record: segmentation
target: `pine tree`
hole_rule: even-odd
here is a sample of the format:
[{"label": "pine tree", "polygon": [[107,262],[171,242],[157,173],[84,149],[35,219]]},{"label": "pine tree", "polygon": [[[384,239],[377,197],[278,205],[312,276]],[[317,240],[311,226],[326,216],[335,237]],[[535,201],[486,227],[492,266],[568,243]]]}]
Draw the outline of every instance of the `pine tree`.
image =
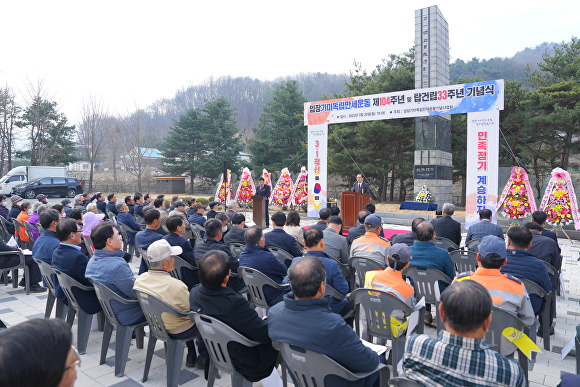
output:
[{"label": "pine tree", "polygon": [[307,128],[304,124],[303,119],[304,104],[307,100],[298,89],[295,81],[289,81],[284,84],[278,85],[274,90],[272,99],[266,105],[254,130],[254,137],[249,142],[249,149],[253,156],[252,162],[256,169],[266,168],[272,170],[281,170],[284,166],[292,167],[305,163],[307,156]]},{"label": "pine tree", "polygon": [[199,109],[191,109],[179,118],[179,119],[171,129],[169,134],[165,141],[162,152],[165,158],[162,169],[166,172],[178,176],[186,173],[191,178],[189,193],[194,193],[194,179],[201,173],[199,159],[205,156],[205,145],[203,141],[204,133],[204,123],[201,117],[201,113]]},{"label": "pine tree", "polygon": [[233,115],[233,109],[229,108],[229,103],[223,97],[207,103],[202,109],[193,109],[182,115],[172,128],[164,143],[162,153],[166,159],[162,169],[169,173],[177,175],[186,174],[191,178],[190,193],[193,193],[195,177],[199,177],[207,179],[214,179],[222,170],[223,162],[227,160],[229,169],[237,168],[238,162],[237,156],[241,148]]}]

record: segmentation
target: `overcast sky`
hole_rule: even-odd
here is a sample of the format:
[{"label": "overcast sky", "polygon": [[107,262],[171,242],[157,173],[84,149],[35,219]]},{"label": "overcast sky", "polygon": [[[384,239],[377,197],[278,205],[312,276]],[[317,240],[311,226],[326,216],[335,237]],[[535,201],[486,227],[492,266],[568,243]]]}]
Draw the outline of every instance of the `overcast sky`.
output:
[{"label": "overcast sky", "polygon": [[0,85],[10,85],[22,101],[27,92],[27,85],[42,80],[50,98],[57,100],[61,109],[73,124],[77,122],[82,104],[91,95],[106,102],[113,113],[125,114],[139,107],[146,107],[157,99],[172,97],[177,90],[201,82],[211,76],[245,76],[268,79],[305,72],[348,73],[355,59],[370,70],[390,53],[398,54],[410,49],[414,40],[414,10],[437,4],[449,24],[451,61],[458,59],[508,57],[525,48],[548,42],[567,41],[579,32],[580,0],[525,1],[495,0],[477,1],[392,1],[388,0],[356,1],[297,0],[291,1],[147,1],[112,0],[91,1],[31,0],[3,2],[0,29],[3,44],[0,59]]}]

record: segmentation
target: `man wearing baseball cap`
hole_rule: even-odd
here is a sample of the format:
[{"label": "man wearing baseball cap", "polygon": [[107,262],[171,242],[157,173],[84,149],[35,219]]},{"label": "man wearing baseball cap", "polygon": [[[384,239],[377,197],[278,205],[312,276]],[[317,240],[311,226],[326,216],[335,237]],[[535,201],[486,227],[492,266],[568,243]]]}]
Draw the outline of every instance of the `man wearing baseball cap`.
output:
[{"label": "man wearing baseball cap", "polygon": [[501,274],[500,269],[507,264],[507,250],[504,240],[496,236],[485,236],[481,241],[479,245],[479,251],[476,258],[479,266],[475,272],[467,272],[459,274],[455,280],[456,282],[470,279],[479,283],[487,289],[492,299],[493,304],[500,308],[517,315],[528,326],[532,325],[535,319],[533,309],[527,292],[523,283],[517,278],[509,274]]},{"label": "man wearing baseball cap", "polygon": [[[171,246],[165,239],[161,239],[152,243],[147,250],[147,258],[150,270],[138,276],[134,284],[134,289],[150,293],[156,296],[169,305],[182,312],[187,313],[190,311],[189,293],[186,285],[181,281],[171,276],[170,273],[174,267],[174,256],[178,255],[182,253],[182,248],[178,246]],[[179,317],[165,312],[162,316],[163,323],[171,338],[179,339],[193,338],[185,343],[188,349],[186,360],[186,367],[194,367],[197,358],[194,346],[193,337],[198,333],[197,329],[192,320],[187,317]]]},{"label": "man wearing baseball cap", "polygon": [[[387,251],[387,256],[385,260],[387,265],[387,269],[380,271],[368,271],[365,276],[365,283],[364,287],[380,290],[394,295],[413,309],[415,304],[414,289],[411,285],[404,280],[402,276],[402,271],[409,266],[409,263],[412,258],[412,253],[410,248],[404,243],[397,243],[390,246]],[[393,317],[402,322],[405,320],[404,312],[397,310],[393,312]]]},{"label": "man wearing baseball cap", "polygon": [[71,206],[71,200],[67,198],[61,201],[61,203],[63,206],[63,207],[66,217],[69,217],[70,213],[71,212],[73,208]]},{"label": "man wearing baseball cap", "polygon": [[44,194],[40,194],[36,196],[37,200],[42,203],[44,204],[48,204],[47,198]]},{"label": "man wearing baseball cap", "polygon": [[218,211],[217,211],[219,203],[218,201],[211,201],[208,206],[209,210],[206,214],[207,218],[208,219],[215,218],[216,214],[217,216]]},{"label": "man wearing baseball cap", "polygon": [[384,265],[387,254],[387,250],[390,245],[389,241],[379,236],[380,232],[382,229],[382,220],[379,215],[371,214],[364,219],[365,234],[362,236],[354,240],[351,247],[350,256],[363,257],[368,258],[378,263],[382,266]]}]

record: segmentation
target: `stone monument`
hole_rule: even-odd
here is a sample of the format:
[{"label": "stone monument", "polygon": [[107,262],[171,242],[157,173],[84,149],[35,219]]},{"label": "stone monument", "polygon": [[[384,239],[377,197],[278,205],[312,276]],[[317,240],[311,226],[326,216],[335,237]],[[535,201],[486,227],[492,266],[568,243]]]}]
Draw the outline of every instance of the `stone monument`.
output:
[{"label": "stone monument", "polygon": [[[440,210],[444,202],[452,202],[453,197],[452,176],[451,123],[449,116],[416,117],[416,123],[414,165],[414,192],[418,193],[423,185],[427,186],[429,190],[434,196],[434,201]],[[449,52],[448,25],[437,6],[431,6],[415,11],[415,85],[417,89],[449,85]]]}]

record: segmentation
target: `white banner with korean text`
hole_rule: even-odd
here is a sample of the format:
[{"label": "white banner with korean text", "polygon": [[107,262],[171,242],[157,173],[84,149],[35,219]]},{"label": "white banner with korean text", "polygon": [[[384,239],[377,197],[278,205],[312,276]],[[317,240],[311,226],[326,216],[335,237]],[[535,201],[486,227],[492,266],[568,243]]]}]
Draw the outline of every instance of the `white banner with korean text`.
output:
[{"label": "white banner with korean text", "polygon": [[494,80],[489,81],[402,91],[313,102],[304,103],[304,125],[312,125],[391,119],[464,113],[489,111],[494,110],[504,110],[504,80]]},{"label": "white banner with korean text", "polygon": [[327,197],[327,156],[328,124],[321,124],[319,125],[309,125],[308,128],[308,185],[308,192],[307,209],[309,217],[318,217],[318,213],[321,209],[326,207]]},{"label": "white banner with korean text", "polygon": [[486,208],[491,210],[493,214],[493,222],[496,223],[496,211],[498,196],[498,172],[499,150],[499,110],[471,113],[467,114],[467,159],[466,182],[466,213],[465,224],[466,228],[479,221],[479,211]]}]

